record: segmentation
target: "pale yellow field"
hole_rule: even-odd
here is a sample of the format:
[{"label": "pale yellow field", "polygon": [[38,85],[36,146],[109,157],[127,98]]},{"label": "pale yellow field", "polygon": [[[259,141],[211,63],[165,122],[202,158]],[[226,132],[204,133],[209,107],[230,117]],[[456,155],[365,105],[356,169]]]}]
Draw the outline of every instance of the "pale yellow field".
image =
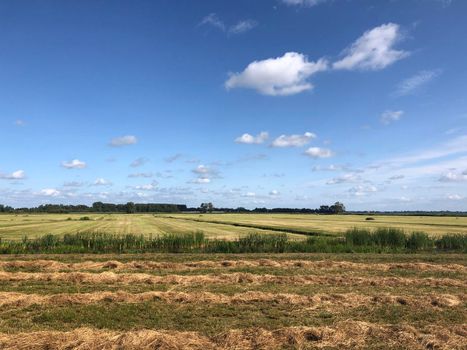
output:
[{"label": "pale yellow field", "polygon": [[393,227],[402,229],[408,232],[417,231],[422,231],[432,235],[440,235],[448,233],[467,233],[467,217],[446,217],[424,216],[371,216],[375,219],[371,221],[365,220],[368,216],[360,215],[321,215],[299,214],[191,214],[177,214],[169,216],[188,219],[188,218],[210,222],[237,223],[249,225],[255,225],[268,227],[278,229],[291,229],[309,231],[336,233],[341,233],[350,228],[356,227],[361,228]]},{"label": "pale yellow field", "polygon": [[[298,214],[172,214],[168,215],[138,214],[26,214],[19,215],[8,214],[0,216],[0,237],[4,239],[19,239],[26,235],[31,238],[47,234],[58,234],[82,232],[101,232],[123,234],[129,233],[138,234],[189,233],[202,230],[209,238],[233,239],[254,232],[269,234],[282,230],[294,230],[306,232],[341,233],[350,228],[355,227],[375,228],[380,227],[395,227],[403,229],[407,232],[422,231],[434,236],[449,233],[467,233],[467,217],[396,216],[374,216],[375,220],[369,221],[364,219],[368,216],[354,215],[320,215]],[[290,238],[297,239],[304,239],[303,235],[289,233]],[[83,216],[87,216],[92,220],[86,221],[78,220]],[[235,226],[231,224],[239,224],[251,227]]]}]

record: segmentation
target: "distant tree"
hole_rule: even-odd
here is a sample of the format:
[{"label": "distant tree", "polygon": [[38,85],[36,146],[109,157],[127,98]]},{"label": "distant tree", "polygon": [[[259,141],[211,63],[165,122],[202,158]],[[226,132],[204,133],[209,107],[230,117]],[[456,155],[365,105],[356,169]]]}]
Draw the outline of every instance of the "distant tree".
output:
[{"label": "distant tree", "polygon": [[128,202],[126,205],[126,213],[131,214],[136,212],[136,208],[135,203],[131,202]]},{"label": "distant tree", "polygon": [[346,210],[344,204],[340,202],[335,202],[329,209],[332,214],[341,214],[345,212]]},{"label": "distant tree", "polygon": [[214,207],[212,203],[210,202],[206,202],[208,203],[201,203],[200,208],[199,206],[199,211],[203,213],[209,212],[210,214],[213,211]]}]

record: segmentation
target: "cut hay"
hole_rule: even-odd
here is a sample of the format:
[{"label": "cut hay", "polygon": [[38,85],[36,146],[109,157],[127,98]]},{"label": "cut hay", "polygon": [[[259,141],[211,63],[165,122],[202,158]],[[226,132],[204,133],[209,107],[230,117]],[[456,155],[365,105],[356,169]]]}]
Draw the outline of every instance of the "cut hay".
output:
[{"label": "cut hay", "polygon": [[26,272],[8,272],[0,271],[0,281],[61,281],[71,283],[85,283],[94,284],[98,283],[109,284],[119,283],[126,284],[140,283],[149,284],[178,284],[182,285],[201,284],[233,284],[237,283],[252,284],[263,284],[268,283],[302,285],[318,284],[323,285],[357,286],[358,285],[381,286],[438,286],[467,287],[467,281],[448,278],[416,278],[394,277],[361,277],[341,275],[330,276],[314,275],[262,275],[247,273],[213,274],[199,275],[170,275],[160,276],[142,273],[125,273],[105,272],[99,273],[77,272],[40,272],[36,273]]},{"label": "cut hay", "polygon": [[262,267],[285,268],[295,268],[329,270],[339,269],[340,270],[369,270],[388,271],[400,269],[405,270],[443,272],[460,272],[467,273],[467,267],[459,264],[439,264],[417,263],[360,263],[341,261],[324,260],[318,261],[296,260],[282,260],[261,259],[257,260],[243,260],[201,261],[181,263],[167,262],[141,261],[121,262],[113,260],[101,262],[90,261],[86,261],[78,263],[67,263],[51,260],[24,260],[0,261],[0,270],[17,269],[35,269],[52,272],[67,271],[94,270],[157,270],[188,270],[201,269]]},{"label": "cut hay", "polygon": [[432,326],[421,329],[406,325],[383,325],[357,321],[346,321],[327,327],[290,327],[271,330],[256,328],[230,330],[212,337],[206,336],[196,332],[188,332],[149,330],[139,330],[127,332],[121,332],[83,328],[76,329],[68,332],[48,331],[14,334],[0,334],[0,348],[4,350],[62,350],[67,349],[84,350],[97,349],[106,350],[129,349],[133,350],[140,349],[144,350],[155,349],[184,349],[203,350],[226,349],[246,350],[253,349],[279,349],[288,348],[303,349],[322,348],[361,349],[369,345],[380,344],[388,348],[404,348],[418,350],[434,349],[447,350],[465,349],[467,338],[467,326],[463,325],[452,327],[448,329],[438,326]]},{"label": "cut hay", "polygon": [[437,307],[441,308],[458,306],[467,299],[465,295],[459,296],[445,294],[439,295],[400,296],[387,294],[373,295],[364,295],[352,293],[317,294],[312,296],[286,293],[271,293],[252,291],[231,295],[219,294],[207,292],[180,292],[170,291],[166,292],[154,291],[134,294],[122,291],[114,292],[75,293],[71,294],[65,293],[49,295],[17,293],[13,292],[0,292],[0,308],[24,307],[36,304],[46,305],[90,304],[102,302],[127,303],[138,303],[152,301],[162,301],[168,303],[195,303],[240,304],[265,302],[274,304],[299,305],[312,309],[323,308],[327,309],[344,308],[383,304],[405,305],[415,307]]}]

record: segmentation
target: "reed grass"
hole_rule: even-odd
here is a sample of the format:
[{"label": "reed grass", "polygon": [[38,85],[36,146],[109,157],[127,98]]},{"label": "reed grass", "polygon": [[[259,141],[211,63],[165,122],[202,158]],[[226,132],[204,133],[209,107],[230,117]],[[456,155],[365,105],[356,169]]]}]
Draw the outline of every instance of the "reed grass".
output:
[{"label": "reed grass", "polygon": [[343,237],[310,236],[304,241],[289,240],[286,234],[272,234],[266,235],[255,233],[233,240],[207,239],[203,232],[199,231],[187,234],[168,234],[151,236],[128,234],[122,235],[94,232],[84,232],[61,235],[46,235],[32,239],[25,237],[20,241],[6,240],[0,240],[0,254],[50,253],[144,253],[148,252],[159,253],[259,253],[314,252],[337,253],[366,252],[370,253],[381,252],[451,251],[456,252],[467,252],[467,234],[445,235],[438,238],[430,238],[426,233],[416,232],[407,235],[403,230],[392,228],[379,228],[373,231],[355,228],[347,231]]}]

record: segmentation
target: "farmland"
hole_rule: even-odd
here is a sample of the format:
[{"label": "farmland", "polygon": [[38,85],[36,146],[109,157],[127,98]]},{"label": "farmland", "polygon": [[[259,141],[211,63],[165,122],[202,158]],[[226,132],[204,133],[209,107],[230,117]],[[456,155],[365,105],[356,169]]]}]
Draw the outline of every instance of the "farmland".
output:
[{"label": "farmland", "polygon": [[467,261],[465,255],[453,254],[422,255],[322,254],[230,255],[145,254],[141,255],[43,255],[1,256],[0,261],[0,349],[107,349],[114,348],[137,349],[349,349],[463,349],[467,335],[466,318]]},{"label": "farmland", "polygon": [[[385,247],[370,246],[356,247],[339,241],[347,229],[397,227],[407,232],[424,231],[435,240],[443,234],[467,233],[467,218],[449,217],[373,216],[374,220],[366,220],[366,216],[348,215],[240,214],[6,214],[0,216],[0,235],[3,249],[11,254],[0,255],[0,349],[204,349],[460,349],[464,349],[467,338],[467,255],[460,250],[419,250],[416,254],[398,247],[386,247],[382,252],[403,251],[407,254],[370,253]],[[369,251],[365,253],[292,253],[294,248],[321,249],[319,244],[338,240],[340,245],[321,246],[344,251]],[[142,251],[140,254],[114,254],[121,245],[117,238],[121,236],[126,247],[122,252]],[[246,254],[224,254],[226,248],[257,252]],[[288,239],[282,253],[258,253],[258,251],[281,251],[281,237]],[[86,232],[103,233],[89,236],[96,242],[86,244]],[[140,234],[161,238],[140,238],[120,234]],[[153,253],[157,251],[185,251],[197,253]],[[38,240],[29,243],[21,238],[25,235]],[[59,239],[67,235],[67,246]],[[184,246],[174,245],[179,237]],[[43,251],[51,254],[33,254]],[[214,249],[210,254],[202,253]]]},{"label": "farmland", "polygon": [[[208,238],[231,239],[253,232],[268,234],[283,232],[288,234],[291,239],[303,239],[302,233],[328,233],[338,235],[352,227],[365,228],[393,227],[402,229],[407,232],[421,231],[433,236],[438,236],[444,234],[467,233],[467,217],[409,216],[372,216],[373,220],[366,220],[367,216],[361,215],[312,215],[290,214],[155,214],[43,214],[5,214],[0,216],[0,237],[6,239],[21,239],[24,235],[32,238],[47,234],[59,234],[81,232],[101,232],[123,234],[129,233],[138,234],[191,233],[195,231],[202,231]],[[90,220],[80,220],[87,216]]]}]

